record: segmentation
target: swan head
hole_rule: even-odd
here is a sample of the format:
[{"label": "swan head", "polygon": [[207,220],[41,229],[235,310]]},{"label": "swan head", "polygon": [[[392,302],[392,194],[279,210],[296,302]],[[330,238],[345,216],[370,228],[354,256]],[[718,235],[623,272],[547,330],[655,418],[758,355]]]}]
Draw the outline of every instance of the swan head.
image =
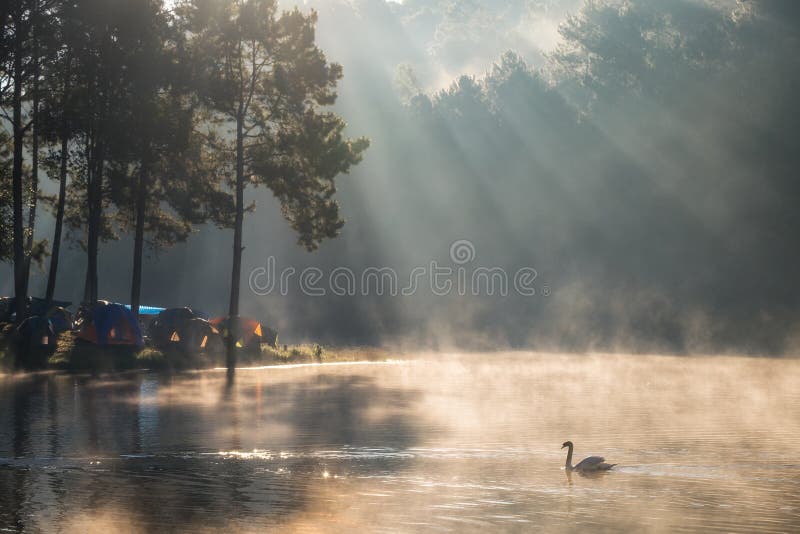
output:
[{"label": "swan head", "polygon": [[564,449],[562,448],[572,447],[573,445],[573,443],[571,441],[567,441],[563,443],[561,448]]}]

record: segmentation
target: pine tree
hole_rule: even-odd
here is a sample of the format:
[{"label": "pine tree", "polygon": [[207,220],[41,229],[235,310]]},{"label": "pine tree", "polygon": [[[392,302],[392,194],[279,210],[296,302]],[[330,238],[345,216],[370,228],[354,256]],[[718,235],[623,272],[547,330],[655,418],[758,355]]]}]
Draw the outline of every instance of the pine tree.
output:
[{"label": "pine tree", "polygon": [[298,236],[299,243],[310,250],[314,250],[322,239],[336,237],[343,224],[335,197],[335,177],[359,162],[369,142],[363,138],[351,140],[344,137],[345,122],[333,113],[320,109],[335,103],[337,82],[342,76],[342,66],[329,62],[315,43],[316,12],[305,14],[296,9],[278,14],[276,0],[192,0],[183,5],[181,11],[189,33],[200,85],[198,89],[209,115],[207,138],[215,149],[217,172],[228,177],[235,203],[232,271],[229,310],[231,330],[227,354],[228,377],[232,379],[235,367],[235,343],[239,310],[241,266],[243,245],[244,191],[247,184],[268,186],[281,203],[283,213]]}]

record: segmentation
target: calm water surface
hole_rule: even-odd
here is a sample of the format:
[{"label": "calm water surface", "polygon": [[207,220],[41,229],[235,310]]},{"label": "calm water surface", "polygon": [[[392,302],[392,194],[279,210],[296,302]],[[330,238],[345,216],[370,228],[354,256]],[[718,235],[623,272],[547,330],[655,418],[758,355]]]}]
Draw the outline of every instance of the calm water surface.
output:
[{"label": "calm water surface", "polygon": [[[0,528],[12,531],[72,532],[235,531],[366,532],[605,531],[800,532],[800,361],[726,357],[694,358],[520,354],[420,356],[419,360],[378,364],[327,365],[239,370],[236,385],[227,389],[223,371],[209,371],[170,377],[146,374],[100,378],[50,375],[0,377]],[[562,441],[575,441],[577,460],[594,453],[620,465],[608,474],[591,477],[565,473]]]}]

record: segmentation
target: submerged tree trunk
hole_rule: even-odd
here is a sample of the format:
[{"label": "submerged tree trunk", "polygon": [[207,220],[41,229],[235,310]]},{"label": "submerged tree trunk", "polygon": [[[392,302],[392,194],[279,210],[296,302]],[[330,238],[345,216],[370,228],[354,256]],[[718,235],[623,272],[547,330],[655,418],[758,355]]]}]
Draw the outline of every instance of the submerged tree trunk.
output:
[{"label": "submerged tree trunk", "polygon": [[244,149],[243,112],[240,105],[240,111],[237,117],[236,162],[235,207],[234,237],[230,303],[228,325],[229,333],[228,337],[226,362],[228,379],[232,380],[235,372],[236,362],[236,342],[239,336],[239,305],[241,272],[243,220],[244,210],[243,201],[244,179]]},{"label": "submerged tree trunk", "polygon": [[14,44],[12,113],[13,143],[12,188],[13,206],[13,249],[16,323],[20,323],[25,319],[27,304],[27,295],[25,285],[25,266],[23,216],[23,153],[24,131],[22,123],[22,86],[23,80],[21,55],[23,47],[21,12],[15,15],[15,40]]},{"label": "submerged tree trunk", "polygon": [[140,302],[142,271],[145,217],[146,212],[147,189],[149,182],[149,176],[147,166],[147,158],[142,161],[137,187],[136,203],[133,270],[131,290],[131,309],[135,317],[138,319]]}]

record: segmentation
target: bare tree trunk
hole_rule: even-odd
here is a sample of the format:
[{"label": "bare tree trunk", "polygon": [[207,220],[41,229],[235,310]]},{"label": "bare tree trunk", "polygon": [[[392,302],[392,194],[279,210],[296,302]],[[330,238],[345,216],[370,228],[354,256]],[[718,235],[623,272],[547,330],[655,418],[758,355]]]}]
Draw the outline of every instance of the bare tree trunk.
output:
[{"label": "bare tree trunk", "polygon": [[232,381],[235,373],[236,361],[236,342],[239,337],[239,306],[241,273],[243,220],[244,210],[243,202],[244,178],[244,150],[243,113],[240,109],[237,120],[236,159],[235,215],[233,253],[233,259],[228,327],[229,332],[226,359],[228,380]]},{"label": "bare tree trunk", "polygon": [[65,207],[67,174],[69,158],[69,146],[70,128],[68,117],[67,103],[71,86],[71,56],[65,57],[65,65],[63,73],[63,92],[61,104],[61,145],[59,179],[59,192],[57,204],[55,224],[47,286],[45,296],[47,309],[49,309],[53,301],[57,277]]},{"label": "bare tree trunk", "polygon": [[[92,132],[91,160],[88,166],[91,170],[91,178],[88,182],[89,191],[89,216],[87,252],[87,287],[90,305],[94,306],[98,300],[99,273],[98,260],[99,245],[102,229],[103,205],[103,187],[108,136],[110,132],[107,122],[111,111],[111,81],[102,68],[95,72],[92,84],[94,91],[94,96],[93,100],[97,109],[94,119],[94,128]],[[111,55],[109,51],[111,40],[110,30],[106,26],[100,54],[102,61],[107,60]]]},{"label": "bare tree trunk", "polygon": [[88,265],[85,273],[84,282],[85,283],[84,288],[83,305],[88,305],[91,309],[90,297],[91,293],[90,284],[90,278]]},{"label": "bare tree trunk", "polygon": [[142,269],[145,218],[146,212],[147,189],[149,180],[147,156],[145,156],[141,165],[137,187],[135,233],[134,244],[133,273],[131,289],[131,309],[135,317],[138,319],[140,302]]},{"label": "bare tree trunk", "polygon": [[[28,233],[25,248],[26,259],[25,272],[25,294],[27,295],[29,290],[30,274],[35,229],[39,182],[38,175],[39,149],[39,129],[38,116],[40,96],[39,91],[39,77],[40,73],[38,35],[34,32],[35,47],[34,52],[34,69],[32,115],[32,141],[31,156],[32,160],[31,175],[31,195],[29,207],[28,226]],[[38,17],[38,6],[36,13]]]},{"label": "bare tree trunk", "polygon": [[59,194],[57,204],[57,208],[54,233],[46,293],[46,305],[49,310],[53,300],[57,275],[65,205],[68,155],[68,132],[65,118],[62,126],[59,183]]},{"label": "bare tree trunk", "polygon": [[83,303],[90,306],[93,304],[91,296],[91,264],[89,247],[93,239],[93,208],[94,204],[93,199],[93,160],[92,155],[94,151],[92,136],[88,135],[86,141],[86,148],[85,153],[86,163],[86,184],[87,206],[87,262],[84,291]]},{"label": "bare tree trunk", "polygon": [[103,160],[103,152],[102,148],[98,148],[95,153],[93,164],[95,168],[93,172],[92,180],[89,185],[91,191],[89,217],[89,233],[87,246],[88,262],[88,278],[87,276],[89,299],[89,303],[93,305],[98,301],[98,255],[101,226]]},{"label": "bare tree trunk", "polygon": [[14,19],[15,31],[13,69],[12,123],[13,131],[13,156],[12,179],[13,214],[13,248],[16,322],[20,323],[25,319],[27,304],[27,296],[25,288],[25,256],[23,220],[23,153],[24,131],[22,123],[22,85],[23,81],[21,56],[23,48],[22,21],[21,6]]},{"label": "bare tree trunk", "polygon": [[97,141],[98,135],[97,131],[93,131],[87,142],[87,202],[88,206],[87,237],[87,267],[84,294],[84,303],[92,306],[97,302],[98,296],[97,288],[98,270],[98,251],[102,203],[102,184],[103,158],[101,143]]}]

